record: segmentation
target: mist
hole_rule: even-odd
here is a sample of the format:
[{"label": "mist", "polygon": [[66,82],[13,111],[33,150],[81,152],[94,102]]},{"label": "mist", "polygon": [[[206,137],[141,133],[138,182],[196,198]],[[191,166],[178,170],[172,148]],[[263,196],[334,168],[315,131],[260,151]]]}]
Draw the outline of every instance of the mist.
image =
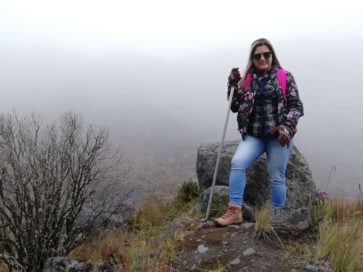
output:
[{"label": "mist", "polygon": [[[195,177],[196,152],[199,144],[220,141],[227,108],[226,91],[227,76],[232,67],[239,67],[242,71],[246,65],[249,41],[239,48],[223,48],[201,54],[193,54],[172,58],[166,58],[119,51],[95,56],[70,50],[62,50],[46,46],[2,47],[0,51],[0,84],[3,96],[0,102],[2,112],[10,112],[15,109],[22,116],[34,111],[42,115],[46,122],[56,121],[61,113],[71,110],[80,113],[86,121],[110,128],[113,142],[123,149],[126,157],[134,163],[136,173],[132,179],[135,184],[142,184],[153,190],[166,189],[173,191],[181,181]],[[273,42],[278,57],[283,67],[293,73],[304,105],[305,115],[300,120],[294,143],[307,159],[318,187],[334,194],[349,196],[358,192],[358,184],[362,184],[362,164],[363,145],[359,142],[363,135],[361,116],[363,116],[361,79],[363,58],[359,52],[363,45],[363,39],[358,37],[348,40],[333,38],[310,41],[294,39]],[[236,115],[231,113],[226,140],[238,139]]]}]

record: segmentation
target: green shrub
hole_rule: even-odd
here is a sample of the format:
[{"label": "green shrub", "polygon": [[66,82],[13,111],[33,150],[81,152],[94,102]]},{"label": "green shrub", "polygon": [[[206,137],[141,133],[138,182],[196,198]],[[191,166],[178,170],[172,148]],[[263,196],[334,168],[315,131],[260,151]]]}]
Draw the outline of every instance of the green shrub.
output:
[{"label": "green shrub", "polygon": [[228,205],[229,200],[227,195],[224,195],[214,194],[212,201],[211,209],[211,213],[210,211],[211,216],[217,216],[221,215],[223,211]]},{"label": "green shrub", "polygon": [[184,181],[184,182],[179,189],[177,193],[177,200],[181,203],[188,203],[198,198],[200,194],[198,183],[194,181],[191,179]]}]

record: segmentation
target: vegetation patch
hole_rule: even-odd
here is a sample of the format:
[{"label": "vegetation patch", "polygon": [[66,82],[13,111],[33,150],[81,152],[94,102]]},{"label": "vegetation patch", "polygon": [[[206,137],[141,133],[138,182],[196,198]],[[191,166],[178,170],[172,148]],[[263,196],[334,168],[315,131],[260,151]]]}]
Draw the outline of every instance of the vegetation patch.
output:
[{"label": "vegetation patch", "polygon": [[173,231],[158,244],[154,242],[163,232],[166,226],[176,218],[187,218],[187,212],[194,206],[199,195],[195,182],[188,180],[180,188],[176,196],[172,201],[168,201],[155,197],[148,198],[143,204],[136,208],[127,230],[109,233],[96,239],[92,242],[82,244],[69,255],[73,258],[95,262],[112,261],[122,265],[124,271],[171,271],[170,265],[175,256],[178,241],[182,238],[182,234],[179,230]]}]

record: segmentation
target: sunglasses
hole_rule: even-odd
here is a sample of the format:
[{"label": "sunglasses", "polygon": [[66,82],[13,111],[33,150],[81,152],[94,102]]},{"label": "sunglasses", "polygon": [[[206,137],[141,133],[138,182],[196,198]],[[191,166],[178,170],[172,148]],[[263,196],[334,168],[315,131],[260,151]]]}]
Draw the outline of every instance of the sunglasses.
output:
[{"label": "sunglasses", "polygon": [[263,52],[265,53],[261,53],[255,54],[253,56],[254,60],[258,61],[259,60],[262,58],[262,54],[265,60],[266,58],[266,60],[270,58],[272,54],[272,52]]}]

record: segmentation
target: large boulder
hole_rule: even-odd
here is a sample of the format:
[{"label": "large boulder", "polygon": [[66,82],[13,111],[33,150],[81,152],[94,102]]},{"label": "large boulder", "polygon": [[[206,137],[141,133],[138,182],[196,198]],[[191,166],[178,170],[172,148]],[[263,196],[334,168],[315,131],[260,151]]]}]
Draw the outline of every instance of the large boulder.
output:
[{"label": "large boulder", "polygon": [[[298,207],[306,206],[311,199],[315,197],[316,193],[316,186],[312,178],[312,175],[307,162],[295,146],[294,147],[288,163],[286,174],[287,196],[287,201],[286,206],[293,208]],[[244,197],[244,201],[248,204],[254,206],[260,206],[270,199],[270,191],[267,178],[267,166],[265,153],[250,166],[246,174],[246,184]],[[215,166],[219,147],[218,143],[204,144],[198,148],[197,161],[197,173],[199,185],[202,191],[208,189],[212,184]],[[226,141],[221,154],[221,159],[217,176],[216,185],[221,185],[228,186],[228,179],[230,171],[232,157],[240,141]]]}]

